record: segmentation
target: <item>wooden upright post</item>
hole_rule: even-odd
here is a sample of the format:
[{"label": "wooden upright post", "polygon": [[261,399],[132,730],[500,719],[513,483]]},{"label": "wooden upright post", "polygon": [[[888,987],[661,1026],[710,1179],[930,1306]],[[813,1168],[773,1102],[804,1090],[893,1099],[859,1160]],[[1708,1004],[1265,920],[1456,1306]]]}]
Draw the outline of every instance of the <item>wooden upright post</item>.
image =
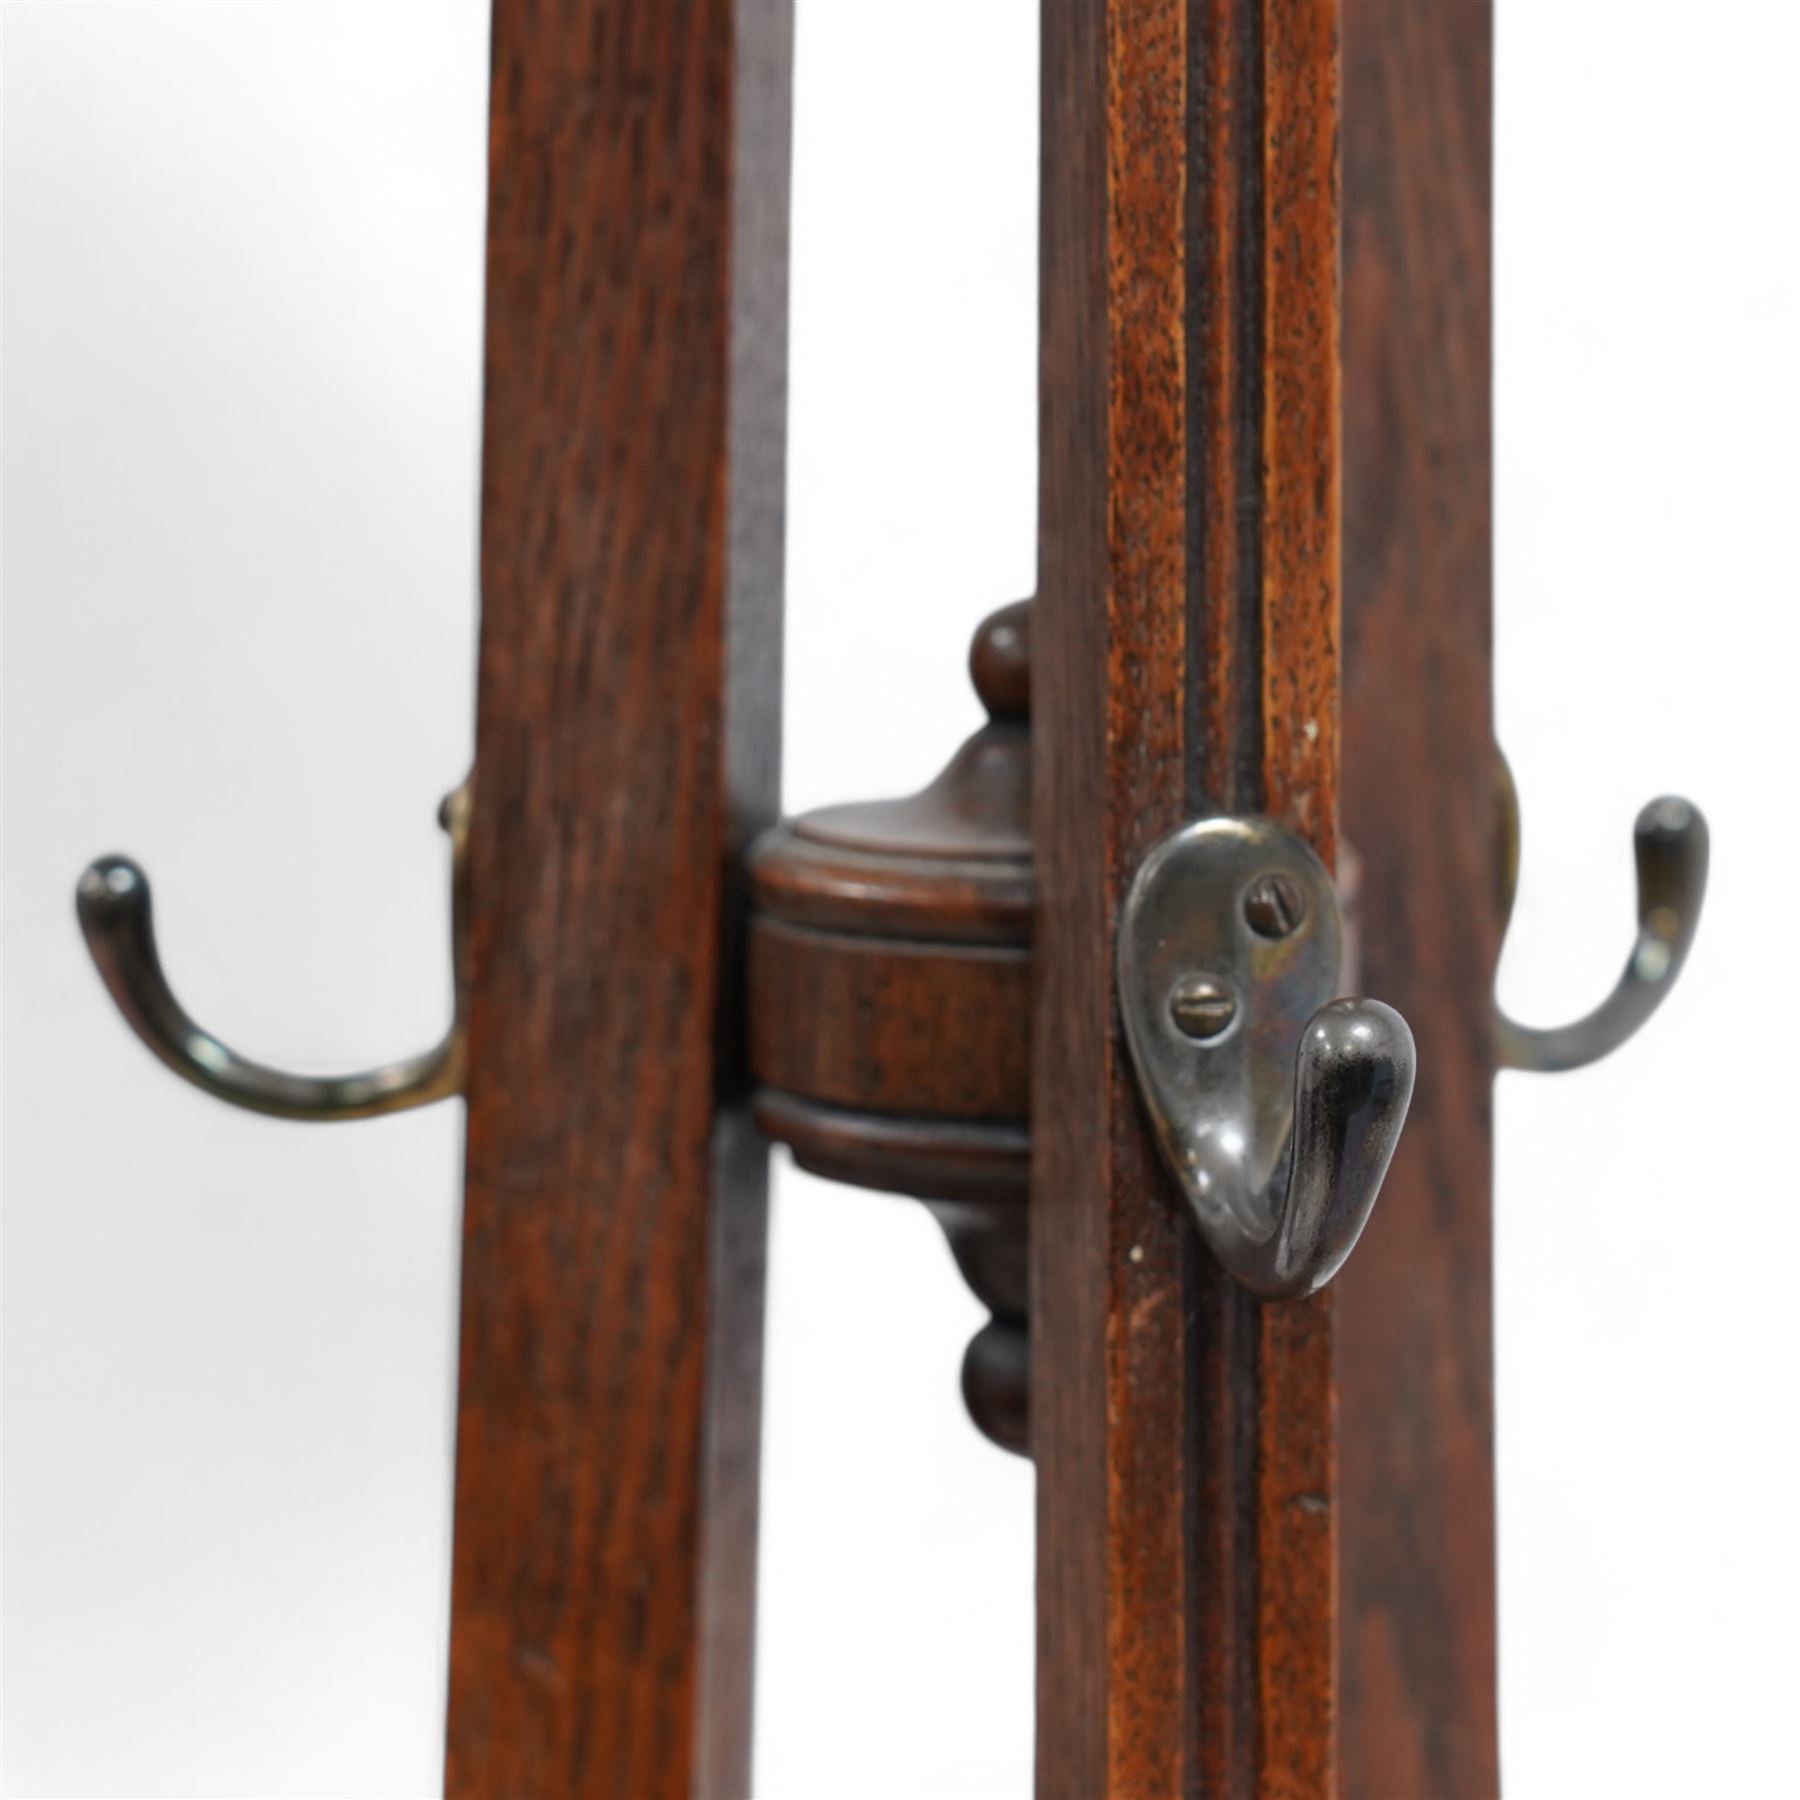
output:
[{"label": "wooden upright post", "polygon": [[1368,1231],[1338,1280],[1342,1434],[1343,1792],[1347,1800],[1478,1800],[1497,1793],[1491,1172],[1492,996],[1500,931],[1491,704],[1491,0],[1345,0],[1344,81],[1346,534],[1344,827],[1363,864],[1359,930],[1364,985],[1402,1010],[1416,1034],[1420,1070],[1411,1115]]},{"label": "wooden upright post", "polygon": [[790,0],[498,0],[494,16],[481,560],[482,632],[472,859],[473,960],[447,1775],[452,1795],[742,1796],[748,1781],[765,1158],[739,1105],[737,853],[777,809]]},{"label": "wooden upright post", "polygon": [[1047,1795],[1328,1795],[1336,1784],[1333,1297],[1264,1306],[1212,1264],[1156,1155],[1120,1035],[1112,978],[1119,901],[1145,851],[1184,818],[1212,809],[1274,813],[1332,856],[1337,796],[1339,594],[1337,0],[1044,0],[1040,590],[1036,623],[1032,729],[1040,903],[1035,942],[1032,1245],[1033,1442],[1039,1493],[1038,1789]]}]

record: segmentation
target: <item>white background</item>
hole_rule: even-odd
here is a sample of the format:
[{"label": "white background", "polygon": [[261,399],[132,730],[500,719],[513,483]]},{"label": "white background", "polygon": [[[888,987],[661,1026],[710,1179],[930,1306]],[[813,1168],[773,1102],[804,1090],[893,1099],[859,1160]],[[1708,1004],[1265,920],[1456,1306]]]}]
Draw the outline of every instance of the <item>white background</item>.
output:
[{"label": "white background", "polygon": [[[381,1059],[435,1035],[447,1005],[446,857],[430,814],[469,760],[487,10],[473,0],[143,4],[5,5],[5,1784],[8,1794],[425,1795],[441,1774],[460,1108],[310,1131],[230,1112],[173,1083],[110,1016],[69,914],[73,876],[99,850],[129,849],[153,871],[165,959],[193,1010],[254,1055],[311,1068]],[[1707,804],[1716,850],[1708,922],[1678,996],[1630,1052],[1581,1076],[1500,1084],[1498,1201],[1504,1758],[1514,1796],[1771,1792],[1786,1779],[1796,1677],[1790,1275],[1800,1248],[1782,1076],[1795,856],[1791,800],[1800,298],[1787,85],[1800,45],[1792,8],[1506,0],[1499,50],[1499,713],[1525,802],[1526,869],[1502,990],[1521,1017],[1559,1019],[1599,998],[1630,938],[1629,821],[1650,792],[1679,787]],[[961,667],[973,623],[1035,585],[1035,0],[801,0],[795,190],[786,799],[791,808],[916,786],[977,720]],[[955,1370],[979,1314],[922,1208],[801,1177],[781,1165],[772,1281],[757,1780],[764,1796],[1024,1795],[1030,1786],[1031,1476],[963,1421]]]}]

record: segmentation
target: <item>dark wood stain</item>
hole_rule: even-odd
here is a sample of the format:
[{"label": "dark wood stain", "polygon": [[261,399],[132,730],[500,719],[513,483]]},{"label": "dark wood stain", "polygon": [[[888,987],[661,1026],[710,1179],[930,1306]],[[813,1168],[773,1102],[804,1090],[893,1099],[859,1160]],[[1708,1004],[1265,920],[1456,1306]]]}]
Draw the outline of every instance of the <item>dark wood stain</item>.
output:
[{"label": "dark wood stain", "polygon": [[1499,937],[1491,702],[1491,0],[1345,0],[1345,830],[1364,864],[1358,908],[1363,987],[1403,1010],[1419,1043],[1419,1081],[1409,1120],[1369,1229],[1339,1279],[1344,1791],[1349,1800],[1474,1800],[1497,1793],[1491,1245],[1491,993]]},{"label": "dark wood stain", "polygon": [[[927,896],[896,858],[882,928],[849,962],[832,849],[793,862],[763,981],[791,991],[796,947],[842,978],[826,1014],[860,1024],[801,1053],[777,1007],[756,1011],[807,1100],[765,1092],[763,1120],[822,1168],[885,1173],[932,1202],[996,1320],[982,1365],[994,1431],[1039,1460],[1039,1789],[1048,1794],[1474,1795],[1495,1791],[1488,1002],[1497,937],[1491,817],[1487,0],[1346,0],[1346,643],[1339,647],[1337,0],[1045,0],[1040,569],[1031,706],[1036,895],[1029,1152],[1015,1045],[1030,883],[962,877]],[[452,1794],[741,1794],[747,1788],[765,1189],[762,1149],[742,1103],[743,846],[775,806],[789,20],[783,0],[499,0],[495,15],[469,1130],[447,1784]],[[1337,820],[1339,651],[1345,663],[1345,829],[1360,848],[1363,985],[1404,1009],[1421,1043],[1420,1095],[1373,1224],[1334,1290],[1299,1306],[1251,1302],[1205,1256],[1155,1158],[1113,1017],[1112,922],[1131,871],[1161,833],[1208,805],[1275,811],[1331,856]],[[1002,982],[978,1118],[949,1117],[931,1042],[969,1001],[941,968],[966,963]],[[1026,1425],[1016,1194],[1029,1154],[1034,1383]],[[915,942],[922,906],[951,922],[947,951]]]},{"label": "dark wood stain", "polygon": [[1112,986],[1113,919],[1132,870],[1157,837],[1207,804],[1273,809],[1331,856],[1336,812],[1338,605],[1336,7],[1332,0],[1049,0],[1044,12],[1040,578],[1033,688],[1038,910],[1034,955],[1031,1434],[1039,1472],[1038,1788],[1049,1795],[1328,1794],[1335,1782],[1332,1299],[1259,1308],[1206,1258],[1156,1158],[1119,1042]]},{"label": "dark wood stain", "polygon": [[731,991],[739,985],[738,860],[776,805],[790,11],[783,0],[498,0],[494,15],[481,559],[483,606],[473,853],[469,1104],[446,1789],[454,1795],[737,1795],[747,1787],[765,1155],[745,1115]]}]

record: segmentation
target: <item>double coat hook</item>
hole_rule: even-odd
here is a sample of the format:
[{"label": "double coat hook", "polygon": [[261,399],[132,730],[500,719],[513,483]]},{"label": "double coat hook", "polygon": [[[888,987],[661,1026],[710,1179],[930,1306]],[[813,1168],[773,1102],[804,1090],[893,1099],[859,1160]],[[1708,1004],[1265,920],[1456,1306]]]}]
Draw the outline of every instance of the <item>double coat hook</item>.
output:
[{"label": "double coat hook", "polygon": [[93,862],[79,879],[76,901],[79,923],[95,965],[127,1024],[153,1053],[177,1075],[216,1098],[253,1111],[294,1120],[326,1122],[364,1118],[424,1105],[460,1092],[463,1081],[467,911],[467,851],[471,794],[468,782],[445,799],[439,815],[453,845],[452,934],[456,1001],[451,1028],[435,1046],[414,1056],[375,1069],[337,1076],[310,1076],[273,1069],[241,1055],[192,1019],[174,994],[162,970],[154,934],[150,882],[140,867],[127,857],[110,855]]},{"label": "double coat hook", "polygon": [[1369,1216],[1404,1122],[1414,1083],[1416,1049],[1406,1020],[1379,1000],[1338,998],[1343,930],[1332,878],[1306,845],[1268,819],[1218,816],[1190,824],[1159,843],[1139,869],[1123,907],[1117,945],[1118,989],[1126,1036],[1158,1141],[1211,1250],[1243,1285],[1269,1299],[1311,1293],[1329,1280],[1350,1253]]}]

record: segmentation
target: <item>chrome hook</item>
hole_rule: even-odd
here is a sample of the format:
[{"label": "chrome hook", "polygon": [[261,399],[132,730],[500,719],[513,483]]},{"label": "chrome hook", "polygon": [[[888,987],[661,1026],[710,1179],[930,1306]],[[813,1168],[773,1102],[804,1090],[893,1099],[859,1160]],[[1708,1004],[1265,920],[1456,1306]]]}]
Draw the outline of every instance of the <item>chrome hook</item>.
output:
[{"label": "chrome hook", "polygon": [[453,846],[452,917],[455,1011],[451,1027],[439,1044],[417,1055],[376,1069],[340,1076],[314,1077],[276,1070],[239,1055],[192,1019],[172,992],[162,970],[153,931],[151,887],[141,868],[127,857],[107,856],[92,863],[78,881],[76,913],[91,957],[125,1021],[148,1048],[177,1075],[220,1100],[261,1113],[296,1120],[323,1122],[371,1117],[427,1104],[460,1092],[463,1083],[467,910],[466,898],[470,784],[466,782],[444,800],[438,816]]},{"label": "chrome hook", "polygon": [[1368,1218],[1393,1153],[1413,1091],[1416,1057],[1411,1031],[1397,1011],[1369,998],[1335,999],[1342,958],[1342,926],[1332,878],[1305,844],[1269,820],[1220,816],[1189,824],[1158,844],[1136,874],[1121,914],[1116,973],[1126,1037],[1161,1148],[1213,1253],[1244,1286],[1267,1300],[1308,1293],[1324,1285],[1348,1257]]},{"label": "chrome hook", "polygon": [[[1663,796],[1645,805],[1634,824],[1638,932],[1623,972],[1612,992],[1589,1014],[1563,1027],[1535,1028],[1518,1024],[1496,1005],[1497,1059],[1501,1067],[1536,1072],[1565,1072],[1603,1059],[1633,1035],[1663,1003],[1682,969],[1696,934],[1703,903],[1709,863],[1709,829],[1700,808],[1677,796]],[[1499,758],[1501,822],[1501,927],[1510,921],[1517,886],[1520,834],[1518,797],[1508,764]]]}]

